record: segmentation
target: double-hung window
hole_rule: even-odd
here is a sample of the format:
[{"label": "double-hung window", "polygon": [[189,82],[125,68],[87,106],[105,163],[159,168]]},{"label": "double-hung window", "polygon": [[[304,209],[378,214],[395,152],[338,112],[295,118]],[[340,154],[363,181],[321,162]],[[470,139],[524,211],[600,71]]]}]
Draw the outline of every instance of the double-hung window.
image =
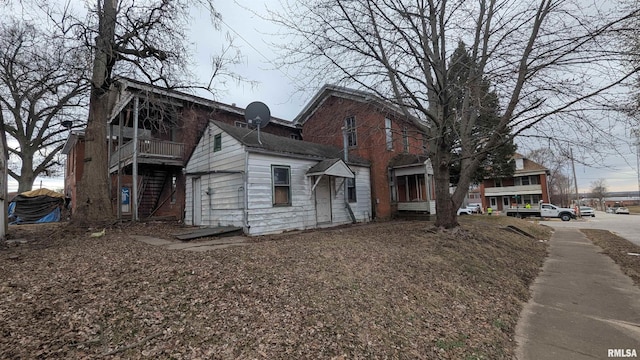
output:
[{"label": "double-hung window", "polygon": [[403,150],[406,154],[409,150],[409,142],[408,131],[407,127],[404,127],[402,131],[403,149]]},{"label": "double-hung window", "polygon": [[392,120],[388,118],[385,118],[385,131],[386,149],[389,150],[393,150],[393,141],[392,124]]},{"label": "double-hung window", "polygon": [[273,195],[273,206],[291,206],[291,196],[290,173],[290,166],[280,166],[272,165],[272,173]]},{"label": "double-hung window", "polygon": [[357,202],[356,191],[355,178],[347,178],[346,181],[347,181],[348,201],[350,203],[352,203]]},{"label": "double-hung window", "polygon": [[356,123],[355,118],[356,117],[352,116],[345,119],[345,127],[347,136],[348,144],[349,147],[353,147],[357,146],[357,142]]}]

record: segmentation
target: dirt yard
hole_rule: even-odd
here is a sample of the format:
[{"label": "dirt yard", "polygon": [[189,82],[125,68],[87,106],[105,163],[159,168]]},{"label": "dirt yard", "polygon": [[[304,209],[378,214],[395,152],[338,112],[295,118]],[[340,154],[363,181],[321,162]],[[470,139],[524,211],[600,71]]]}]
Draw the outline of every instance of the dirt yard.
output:
[{"label": "dirt yard", "polygon": [[[27,225],[10,229],[11,238],[25,241],[0,245],[0,358],[54,358],[77,359],[108,358],[239,359],[321,359],[390,358],[432,359],[512,359],[515,347],[514,330],[522,305],[529,297],[528,286],[537,275],[545,257],[550,229],[507,217],[470,216],[463,218],[461,231],[435,233],[430,222],[387,222],[256,238],[251,245],[205,252],[170,250],[131,240],[131,233],[164,237],[185,230],[161,224],[142,224],[107,230],[103,237],[90,237],[90,232],[59,225]],[[534,239],[503,229],[508,224],[515,225],[533,235]]]}]

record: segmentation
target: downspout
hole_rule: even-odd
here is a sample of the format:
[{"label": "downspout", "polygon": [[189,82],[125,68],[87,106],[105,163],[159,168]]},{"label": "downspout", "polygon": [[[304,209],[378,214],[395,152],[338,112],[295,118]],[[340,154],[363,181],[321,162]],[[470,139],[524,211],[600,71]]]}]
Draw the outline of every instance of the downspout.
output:
[{"label": "downspout", "polygon": [[244,194],[243,215],[243,221],[244,233],[248,235],[250,227],[248,219],[248,162],[248,152],[245,148],[245,165],[243,177]]},{"label": "downspout", "polygon": [[[345,208],[351,219],[353,224],[357,222],[357,221],[352,209],[349,203],[348,192],[348,178],[345,178],[343,186]],[[343,132],[343,138],[344,160],[345,164],[349,163],[348,162],[348,141],[347,134],[346,125],[342,128]]]},{"label": "downspout", "polygon": [[[122,124],[123,118],[121,111],[118,115],[118,143],[117,147],[118,151],[118,158],[117,179],[117,183],[116,188],[117,198],[116,202],[117,208],[117,218],[120,223],[122,220],[122,192],[121,173],[120,168],[121,164],[120,160],[122,135]],[[110,155],[109,166],[109,170],[111,167],[111,157]]]}]

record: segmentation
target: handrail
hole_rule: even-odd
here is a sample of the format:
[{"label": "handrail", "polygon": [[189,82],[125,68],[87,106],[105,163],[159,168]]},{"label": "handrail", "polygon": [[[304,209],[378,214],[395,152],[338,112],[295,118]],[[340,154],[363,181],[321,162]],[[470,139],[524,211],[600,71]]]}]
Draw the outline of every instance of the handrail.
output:
[{"label": "handrail", "polygon": [[[181,159],[184,153],[184,144],[175,142],[153,139],[138,139],[138,157],[159,157]],[[131,140],[123,145],[120,149],[116,149],[111,155],[111,166],[116,166],[118,163],[118,159],[125,160],[131,158],[133,155],[134,150],[133,146],[134,142]]]}]

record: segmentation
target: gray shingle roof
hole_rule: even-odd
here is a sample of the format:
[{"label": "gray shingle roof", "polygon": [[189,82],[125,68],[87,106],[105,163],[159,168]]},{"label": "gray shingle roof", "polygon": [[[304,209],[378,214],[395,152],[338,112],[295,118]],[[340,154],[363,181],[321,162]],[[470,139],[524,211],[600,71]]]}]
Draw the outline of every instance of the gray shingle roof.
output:
[{"label": "gray shingle roof", "polygon": [[[260,143],[258,140],[258,132],[254,129],[236,127],[228,124],[216,121],[211,121],[218,127],[243,144],[249,151],[253,150],[273,152],[283,154],[302,155],[307,157],[316,158],[320,161],[326,159],[340,159],[344,158],[342,149],[337,148],[329,145],[320,144],[298,140],[263,132],[260,133]],[[350,154],[348,164],[361,165],[369,166],[370,163],[366,160]]]}]

